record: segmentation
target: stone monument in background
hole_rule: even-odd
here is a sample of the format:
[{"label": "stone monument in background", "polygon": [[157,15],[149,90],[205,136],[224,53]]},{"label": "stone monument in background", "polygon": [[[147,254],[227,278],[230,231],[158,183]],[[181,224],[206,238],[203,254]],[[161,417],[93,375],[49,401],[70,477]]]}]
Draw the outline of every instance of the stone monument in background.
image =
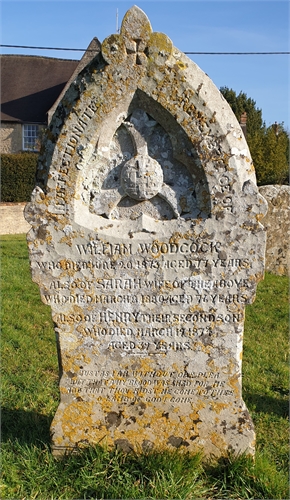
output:
[{"label": "stone monument in background", "polygon": [[242,398],[241,370],[245,306],[253,302],[258,281],[262,279],[264,268],[265,234],[260,221],[266,210],[266,202],[258,193],[252,160],[240,126],[226,101],[206,74],[174,46],[165,34],[153,32],[147,16],[137,7],[133,7],[125,14],[120,33],[107,38],[100,46],[99,53],[81,72],[65,94],[52,119],[39,162],[37,186],[26,209],[26,217],[31,225],[28,240],[33,280],[39,285],[42,301],[51,307],[57,340],[60,371],[60,403],[51,427],[53,451],[56,455],[95,443],[140,450],[184,447],[192,453],[201,450],[207,455],[225,455],[228,451],[254,453],[255,434],[252,422]]}]

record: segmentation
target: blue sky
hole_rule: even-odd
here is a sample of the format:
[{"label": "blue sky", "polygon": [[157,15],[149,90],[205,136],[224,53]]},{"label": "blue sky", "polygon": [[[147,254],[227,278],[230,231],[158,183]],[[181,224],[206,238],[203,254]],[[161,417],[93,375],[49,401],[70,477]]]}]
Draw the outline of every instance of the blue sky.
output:
[{"label": "blue sky", "polygon": [[[83,0],[37,0],[33,1],[1,0],[1,44],[78,48],[86,48],[93,37],[97,37],[100,41],[116,31],[116,14],[118,9],[119,25],[127,10],[135,3],[146,13],[150,20],[153,30],[165,33],[170,37],[176,47],[185,52],[270,52],[289,51],[289,2],[276,0],[229,0],[225,1],[213,0],[164,1],[152,0],[142,1],[134,0],[130,2],[126,0],[113,1]],[[267,126],[275,122],[282,123],[290,130],[289,109],[289,55],[238,56],[212,55],[192,55],[191,57],[209,76],[218,88],[225,86],[233,89],[238,93],[242,91],[255,100],[258,108],[262,109],[262,115]],[[78,59],[82,57],[82,52],[45,51],[41,50],[2,48],[1,53],[27,54]]]}]

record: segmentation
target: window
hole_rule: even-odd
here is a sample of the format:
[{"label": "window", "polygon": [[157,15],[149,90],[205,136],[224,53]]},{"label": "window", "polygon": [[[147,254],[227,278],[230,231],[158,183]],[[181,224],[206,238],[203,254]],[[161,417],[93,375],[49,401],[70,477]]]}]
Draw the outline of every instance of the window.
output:
[{"label": "window", "polygon": [[38,151],[39,149],[39,126],[37,125],[23,125],[23,150],[34,151]]}]

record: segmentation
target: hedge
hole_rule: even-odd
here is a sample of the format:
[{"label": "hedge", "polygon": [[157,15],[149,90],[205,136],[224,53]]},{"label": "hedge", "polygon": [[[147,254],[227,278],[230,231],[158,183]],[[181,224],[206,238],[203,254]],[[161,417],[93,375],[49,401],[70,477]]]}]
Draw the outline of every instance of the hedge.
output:
[{"label": "hedge", "polygon": [[1,154],[1,202],[26,202],[30,200],[31,194],[35,186],[35,180],[38,156],[36,153],[21,153],[17,154]]}]

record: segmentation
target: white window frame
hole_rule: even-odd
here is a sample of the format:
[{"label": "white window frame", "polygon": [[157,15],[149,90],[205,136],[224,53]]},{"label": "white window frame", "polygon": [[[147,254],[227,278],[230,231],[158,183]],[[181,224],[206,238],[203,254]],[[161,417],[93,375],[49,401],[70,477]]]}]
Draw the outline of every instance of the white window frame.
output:
[{"label": "white window frame", "polygon": [[22,127],[22,147],[23,151],[39,151],[39,125],[35,124],[24,124]]}]

